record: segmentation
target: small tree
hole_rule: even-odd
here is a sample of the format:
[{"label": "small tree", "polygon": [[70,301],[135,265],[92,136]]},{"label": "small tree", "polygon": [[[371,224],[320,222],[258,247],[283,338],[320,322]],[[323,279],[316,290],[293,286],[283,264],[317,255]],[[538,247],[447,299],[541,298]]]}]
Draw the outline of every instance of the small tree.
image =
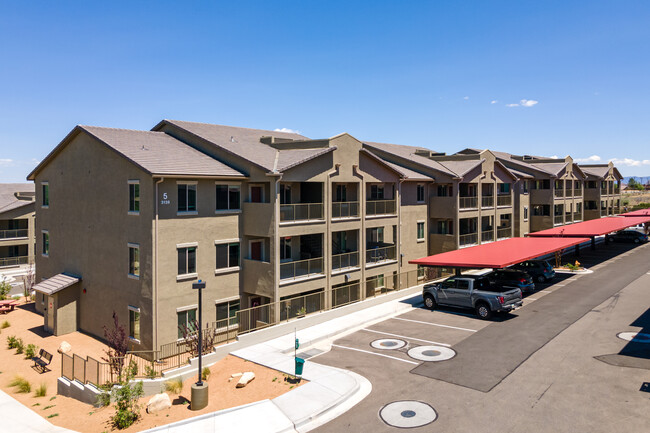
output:
[{"label": "small tree", "polygon": [[[199,325],[197,319],[191,322],[189,327],[186,325],[179,325],[179,328],[183,336],[183,339],[186,346],[192,357],[198,356],[199,341],[198,340],[198,333]],[[203,338],[202,342],[203,344],[202,353],[205,354],[213,349],[215,341],[215,333],[209,328],[203,329]]]},{"label": "small tree", "polygon": [[119,324],[117,312],[113,311],[113,329],[109,330],[105,324],[104,327],[104,336],[107,341],[108,346],[108,350],[105,350],[107,357],[102,359],[107,362],[108,362],[111,368],[111,372],[117,376],[118,380],[121,380],[126,355],[128,348],[128,337],[125,328]]},{"label": "small tree", "polygon": [[125,429],[132,425],[140,416],[140,405],[138,401],[144,394],[142,381],[138,381],[135,385],[130,383],[133,378],[133,372],[131,368],[127,368],[124,381],[120,381],[119,387],[114,387],[111,392],[111,399],[115,402],[116,412],[112,419],[112,425],[118,429]]},{"label": "small tree", "polygon": [[7,296],[11,290],[11,286],[7,281],[3,280],[4,281],[0,281],[0,300],[4,300],[7,299]]},{"label": "small tree", "polygon": [[26,301],[30,299],[32,288],[35,282],[35,278],[34,265],[33,261],[30,259],[26,274],[22,277],[23,281],[24,294]]}]

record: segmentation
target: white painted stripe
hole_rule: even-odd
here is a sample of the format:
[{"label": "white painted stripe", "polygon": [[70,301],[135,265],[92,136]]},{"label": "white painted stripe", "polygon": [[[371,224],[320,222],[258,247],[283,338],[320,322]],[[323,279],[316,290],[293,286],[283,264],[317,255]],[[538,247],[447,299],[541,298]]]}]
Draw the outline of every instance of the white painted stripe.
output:
[{"label": "white painted stripe", "polygon": [[343,346],[332,344],[332,347],[335,347],[349,350],[356,351],[369,354],[388,358],[407,363],[417,365],[419,365],[419,363],[387,355],[364,350],[360,349]]},{"label": "white painted stripe", "polygon": [[527,298],[524,299],[526,300],[535,301],[538,299],[534,298],[527,297]]},{"label": "white painted stripe", "polygon": [[544,291],[540,291],[537,293],[554,293],[551,291],[545,290]]},{"label": "white painted stripe", "polygon": [[412,340],[429,343],[446,347],[451,347],[451,345],[427,340],[420,339],[412,337],[405,336],[379,331],[364,328],[363,331],[371,332],[390,336],[401,338],[408,340]]},{"label": "white painted stripe", "polygon": [[477,330],[471,329],[452,326],[439,324],[430,322],[420,321],[414,320],[395,317],[392,319],[406,321],[424,324],[428,325],[441,327],[454,329],[466,331],[471,332],[477,332]]}]

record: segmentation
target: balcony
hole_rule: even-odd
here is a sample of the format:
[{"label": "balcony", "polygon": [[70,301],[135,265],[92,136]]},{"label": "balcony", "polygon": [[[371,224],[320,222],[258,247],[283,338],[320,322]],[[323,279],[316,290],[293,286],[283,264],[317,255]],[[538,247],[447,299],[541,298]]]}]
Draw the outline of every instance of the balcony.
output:
[{"label": "balcony", "polygon": [[582,220],[582,216],[581,212],[576,212],[574,213],[573,214],[573,222],[583,221]]},{"label": "balcony", "polygon": [[332,271],[336,271],[353,268],[357,268],[359,265],[359,254],[358,250],[353,252],[344,253],[340,254],[336,254],[332,256]]},{"label": "balcony", "polygon": [[554,224],[557,225],[561,225],[564,223],[564,219],[563,215],[555,215],[554,218]]},{"label": "balcony", "polygon": [[483,196],[481,199],[481,207],[484,208],[490,208],[494,207],[494,197],[492,196]]},{"label": "balcony", "polygon": [[490,242],[494,241],[494,234],[493,230],[485,230],[481,232],[481,242],[483,243]]},{"label": "balcony", "polygon": [[474,196],[468,196],[466,197],[459,197],[459,209],[463,210],[466,209],[477,209],[478,207],[478,197]]},{"label": "balcony", "polygon": [[509,194],[507,195],[498,195],[497,198],[497,205],[498,207],[502,207],[511,206],[512,202],[512,198]]},{"label": "balcony", "polygon": [[15,257],[12,257],[0,258],[0,267],[15,266],[21,265],[30,263],[29,262],[29,257],[27,256],[19,256]]},{"label": "balcony", "polygon": [[24,238],[28,237],[28,229],[13,229],[11,230],[0,230],[0,239],[5,239]]},{"label": "balcony", "polygon": [[563,189],[555,189],[554,192],[554,196],[558,198],[566,197],[565,196],[565,190]]},{"label": "balcony", "polygon": [[608,190],[606,188],[604,189],[601,188],[601,195],[608,195]]},{"label": "balcony", "polygon": [[508,238],[512,237],[512,227],[502,227],[497,229],[497,239],[501,239]]},{"label": "balcony", "polygon": [[366,201],[366,216],[389,215],[396,215],[396,201],[394,198],[389,200],[370,200]]},{"label": "balcony", "polygon": [[288,281],[300,279],[305,279],[317,275],[324,275],[323,270],[323,260],[322,256],[317,258],[280,263],[280,277],[281,281]]},{"label": "balcony", "polygon": [[346,202],[332,202],[332,219],[343,218],[350,218],[359,217],[359,201],[348,201]]},{"label": "balcony", "polygon": [[312,221],[323,220],[323,203],[299,203],[297,204],[280,204],[280,222]]},{"label": "balcony", "polygon": [[371,248],[366,251],[366,264],[376,264],[396,260],[396,245],[390,245],[388,246]]},{"label": "balcony", "polygon": [[468,234],[463,234],[459,235],[459,246],[461,247],[465,246],[476,245],[478,242],[478,233],[470,233]]}]

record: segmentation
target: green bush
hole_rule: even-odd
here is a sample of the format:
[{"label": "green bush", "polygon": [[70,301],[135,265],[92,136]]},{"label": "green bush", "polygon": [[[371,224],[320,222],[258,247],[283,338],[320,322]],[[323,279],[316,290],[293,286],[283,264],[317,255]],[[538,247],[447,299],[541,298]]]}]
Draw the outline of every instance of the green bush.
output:
[{"label": "green bush", "polygon": [[101,393],[97,395],[97,405],[101,407],[109,406],[111,402],[111,392],[113,385],[111,384],[103,384],[105,385],[100,385],[99,387],[102,392]]},{"label": "green bush", "polygon": [[8,336],[7,339],[7,345],[8,349],[12,349],[16,347],[16,344],[17,340],[15,336]]},{"label": "green bush", "polygon": [[0,324],[0,328],[3,329],[7,328],[11,326],[9,322],[6,319],[2,324],[1,326]]},{"label": "green bush", "polygon": [[183,386],[183,382],[181,377],[177,377],[177,378],[172,379],[165,382],[165,390],[169,392],[171,392],[175,394],[179,394],[182,390]]},{"label": "green bush", "polygon": [[12,387],[16,388],[16,392],[19,393],[27,393],[31,392],[31,384],[25,379],[20,376],[15,376],[13,380],[9,383],[9,386]]},{"label": "green bush", "polygon": [[47,385],[44,383],[43,383],[36,389],[35,393],[35,397],[45,397],[47,393]]},{"label": "green bush", "polygon": [[144,394],[142,380],[134,384],[129,383],[133,378],[129,371],[124,381],[120,383],[120,386],[112,389],[111,393],[111,397],[115,402],[116,412],[112,419],[113,426],[118,429],[125,429],[132,425],[140,416],[140,406],[138,401]]},{"label": "green bush", "polygon": [[210,369],[208,367],[204,367],[202,371],[202,380],[206,380],[207,381],[211,373]]},{"label": "green bush", "polygon": [[24,352],[25,359],[30,359],[34,357],[36,355],[38,348],[36,345],[29,343],[25,348],[25,354]]},{"label": "green bush", "polygon": [[11,290],[11,285],[7,282],[5,281],[1,281],[3,282],[0,282],[0,300],[4,300],[7,299],[7,296]]},{"label": "green bush", "polygon": [[17,338],[15,344],[16,354],[22,354],[24,350],[24,344],[22,338]]}]

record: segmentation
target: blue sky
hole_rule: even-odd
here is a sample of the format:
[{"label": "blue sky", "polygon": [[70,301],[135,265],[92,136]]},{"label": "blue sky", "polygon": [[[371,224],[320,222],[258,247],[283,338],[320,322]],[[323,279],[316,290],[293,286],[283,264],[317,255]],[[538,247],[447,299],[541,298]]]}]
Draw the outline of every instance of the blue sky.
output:
[{"label": "blue sky", "polygon": [[650,1],[466,1],[331,1],[127,2],[11,2],[0,0],[0,182],[19,182],[77,124],[150,130],[162,118],[207,122],[265,129],[288,128],[313,138],[329,137],[345,131],[361,139],[422,146],[449,153],[468,147],[576,158],[602,162],[614,159],[624,176],[650,174]]}]

